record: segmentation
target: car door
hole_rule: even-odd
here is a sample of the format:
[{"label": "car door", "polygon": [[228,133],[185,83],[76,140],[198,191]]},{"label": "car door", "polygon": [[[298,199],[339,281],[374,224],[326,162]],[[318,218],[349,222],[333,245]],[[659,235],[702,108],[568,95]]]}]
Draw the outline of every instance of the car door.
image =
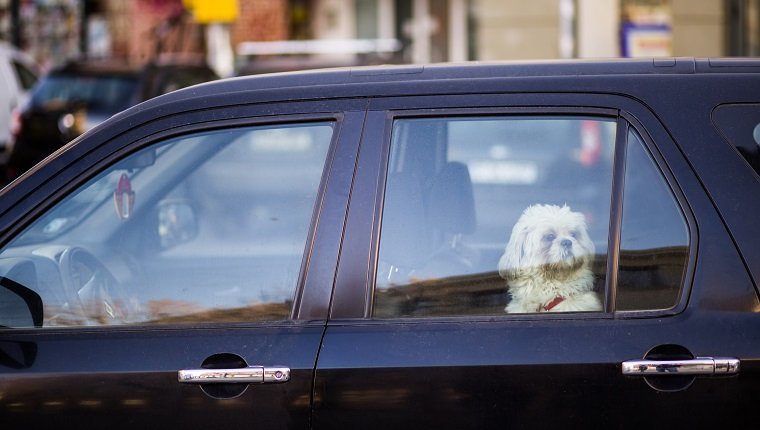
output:
[{"label": "car door", "polygon": [[[375,173],[355,178],[330,319],[319,356],[315,385],[314,428],[407,428],[680,427],[752,422],[751,404],[757,391],[757,295],[735,246],[681,152],[650,110],[632,99],[602,94],[516,94],[378,99],[370,105],[358,169]],[[525,285],[538,280],[552,286],[557,293],[536,302],[529,301]],[[553,263],[551,244],[561,239],[574,255],[573,264]]]},{"label": "car door", "polygon": [[[314,363],[325,324],[363,115],[364,102],[285,103],[196,110],[167,116],[178,105],[159,106],[163,117],[148,109],[99,129],[26,178],[32,181],[61,165],[63,169],[29,193],[26,180],[7,192],[18,202],[5,212],[3,248],[0,252],[0,320],[0,422],[15,428],[47,428],[56,424],[78,428],[309,428]],[[19,198],[18,187],[29,194]]]}]

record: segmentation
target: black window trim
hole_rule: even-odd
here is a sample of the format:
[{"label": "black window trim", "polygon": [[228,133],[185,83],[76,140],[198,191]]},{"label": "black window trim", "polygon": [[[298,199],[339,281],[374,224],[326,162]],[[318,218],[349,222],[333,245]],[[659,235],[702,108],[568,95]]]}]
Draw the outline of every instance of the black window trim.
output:
[{"label": "black window trim", "polygon": [[[644,127],[633,115],[616,108],[573,106],[514,106],[508,107],[422,109],[390,110],[386,112],[381,160],[376,188],[369,266],[366,278],[364,312],[362,318],[348,318],[353,321],[358,320],[368,324],[407,323],[469,322],[531,320],[544,320],[621,319],[663,317],[681,313],[687,305],[696,259],[697,239],[695,219],[675,178]],[[534,115],[591,117],[608,118],[617,122],[608,241],[608,260],[605,285],[604,312],[523,314],[515,315],[462,316],[427,317],[423,318],[403,317],[383,319],[373,319],[372,315],[379,248],[380,230],[393,124],[397,119],[448,117],[499,116],[530,116]],[[681,285],[677,304],[673,307],[665,309],[634,311],[616,311],[614,298],[616,294],[625,167],[625,161],[628,133],[631,129],[637,132],[671,191],[687,224],[689,239],[689,255]]]}]

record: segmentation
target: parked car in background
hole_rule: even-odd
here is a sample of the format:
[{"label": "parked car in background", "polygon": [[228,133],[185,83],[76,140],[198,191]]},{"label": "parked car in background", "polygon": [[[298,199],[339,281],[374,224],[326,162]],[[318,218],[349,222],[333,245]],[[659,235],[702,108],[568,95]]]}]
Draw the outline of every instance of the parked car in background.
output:
[{"label": "parked car in background", "polygon": [[21,106],[26,102],[29,92],[37,81],[39,73],[37,66],[31,57],[15,49],[7,43],[0,42],[0,166],[4,164],[7,157],[7,152],[11,137],[12,116],[15,109]]},{"label": "parked car in background", "polygon": [[134,67],[121,63],[97,61],[78,61],[69,63],[47,74],[33,90],[29,102],[24,105],[17,115],[13,148],[6,165],[7,177],[11,180],[71,140],[118,112],[147,99],[181,88],[219,78],[204,62],[172,61],[151,62],[141,67]]},{"label": "parked car in background", "polygon": [[[80,429],[189,428],[315,429],[694,428],[757,428],[754,407],[760,392],[760,225],[753,216],[760,212],[760,60],[661,58],[637,60],[374,67],[252,76],[199,85],[144,102],[104,121],[0,191],[0,420],[6,428],[50,428],[61,423]],[[517,310],[511,289],[520,278],[542,294],[567,282],[569,271],[583,271],[583,294],[592,306],[568,310],[577,292],[567,290]],[[571,215],[559,219],[527,208],[555,206]],[[533,293],[522,291],[520,303],[527,304]]]}]

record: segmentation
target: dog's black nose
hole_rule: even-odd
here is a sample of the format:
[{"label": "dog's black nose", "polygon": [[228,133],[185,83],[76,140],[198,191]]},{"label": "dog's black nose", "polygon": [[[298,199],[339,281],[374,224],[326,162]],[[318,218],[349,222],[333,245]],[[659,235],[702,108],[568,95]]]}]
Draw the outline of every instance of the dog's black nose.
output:
[{"label": "dog's black nose", "polygon": [[563,248],[568,249],[572,247],[572,241],[568,239],[563,239],[560,244]]}]

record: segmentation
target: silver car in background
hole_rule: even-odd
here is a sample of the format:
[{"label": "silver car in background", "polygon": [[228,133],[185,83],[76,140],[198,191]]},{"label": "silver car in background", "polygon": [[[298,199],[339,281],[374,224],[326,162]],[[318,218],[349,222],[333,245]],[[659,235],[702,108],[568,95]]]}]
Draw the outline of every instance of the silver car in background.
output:
[{"label": "silver car in background", "polygon": [[12,116],[13,110],[25,103],[28,98],[29,92],[36,82],[39,74],[38,68],[32,58],[17,50],[7,43],[0,42],[0,164],[5,164],[9,150],[8,145],[10,144]]}]

